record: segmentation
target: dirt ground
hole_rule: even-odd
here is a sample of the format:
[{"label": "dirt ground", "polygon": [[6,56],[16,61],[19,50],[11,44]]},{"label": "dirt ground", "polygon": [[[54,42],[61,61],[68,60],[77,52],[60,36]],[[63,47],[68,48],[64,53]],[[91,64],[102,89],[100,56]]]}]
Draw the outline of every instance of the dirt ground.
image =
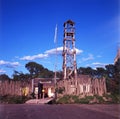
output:
[{"label": "dirt ground", "polygon": [[4,104],[0,104],[0,119],[120,119],[120,104],[111,104],[107,105],[101,104],[96,104],[92,105],[82,104],[81,105],[75,104],[56,105],[40,104]]}]

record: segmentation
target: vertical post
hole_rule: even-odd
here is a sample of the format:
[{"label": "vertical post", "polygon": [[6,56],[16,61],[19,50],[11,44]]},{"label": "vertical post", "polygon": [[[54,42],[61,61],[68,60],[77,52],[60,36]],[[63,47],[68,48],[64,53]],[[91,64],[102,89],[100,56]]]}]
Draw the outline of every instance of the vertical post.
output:
[{"label": "vertical post", "polygon": [[34,93],[34,79],[32,79],[32,93]]},{"label": "vertical post", "polygon": [[45,97],[45,90],[44,89],[42,90],[43,96],[42,98],[44,99]]}]

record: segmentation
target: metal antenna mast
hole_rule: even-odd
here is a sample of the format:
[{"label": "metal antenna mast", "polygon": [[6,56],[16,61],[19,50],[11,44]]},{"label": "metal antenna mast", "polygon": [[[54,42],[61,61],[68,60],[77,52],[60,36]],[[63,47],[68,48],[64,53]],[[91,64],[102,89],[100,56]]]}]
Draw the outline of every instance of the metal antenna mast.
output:
[{"label": "metal antenna mast", "polygon": [[54,41],[56,49],[56,53],[55,64],[55,74],[54,78],[55,88],[56,86],[56,78],[57,76],[56,75],[57,71],[56,73],[57,67],[57,25],[56,23],[55,32]]},{"label": "metal antenna mast", "polygon": [[63,57],[63,77],[64,81],[66,79],[73,79],[77,80],[77,72],[76,59],[76,55],[75,40],[75,26],[74,28],[75,23],[73,21],[69,20],[65,22],[64,25],[64,32],[63,47],[63,55],[62,53]]}]

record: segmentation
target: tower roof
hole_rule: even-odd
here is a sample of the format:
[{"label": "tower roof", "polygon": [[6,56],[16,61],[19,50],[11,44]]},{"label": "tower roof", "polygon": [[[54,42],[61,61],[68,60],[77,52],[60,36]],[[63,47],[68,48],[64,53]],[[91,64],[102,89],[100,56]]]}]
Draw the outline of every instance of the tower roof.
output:
[{"label": "tower roof", "polygon": [[69,21],[68,19],[65,23],[64,21],[64,27],[65,25],[65,24],[69,24],[73,26],[75,23],[74,21],[73,23],[73,21],[69,19]]}]

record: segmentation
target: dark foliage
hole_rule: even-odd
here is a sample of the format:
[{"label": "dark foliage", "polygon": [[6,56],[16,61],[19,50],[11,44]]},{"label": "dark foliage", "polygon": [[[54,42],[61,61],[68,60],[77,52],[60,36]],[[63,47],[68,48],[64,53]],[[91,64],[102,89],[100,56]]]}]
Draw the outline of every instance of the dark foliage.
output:
[{"label": "dark foliage", "polygon": [[10,95],[3,95],[5,96],[0,96],[0,103],[14,104],[22,104],[26,102],[26,101],[30,99],[30,97],[24,96],[12,95],[14,96]]},{"label": "dark foliage", "polygon": [[50,71],[46,68],[45,68],[41,65],[35,62],[30,62],[25,65],[25,66],[29,72],[31,77],[33,78],[37,77],[44,78],[48,78],[49,77],[50,78],[54,77],[54,73],[51,71]]},{"label": "dark foliage", "polygon": [[11,79],[7,76],[9,75],[3,74],[0,75],[0,80],[4,80],[2,81],[6,80],[10,80]]}]

